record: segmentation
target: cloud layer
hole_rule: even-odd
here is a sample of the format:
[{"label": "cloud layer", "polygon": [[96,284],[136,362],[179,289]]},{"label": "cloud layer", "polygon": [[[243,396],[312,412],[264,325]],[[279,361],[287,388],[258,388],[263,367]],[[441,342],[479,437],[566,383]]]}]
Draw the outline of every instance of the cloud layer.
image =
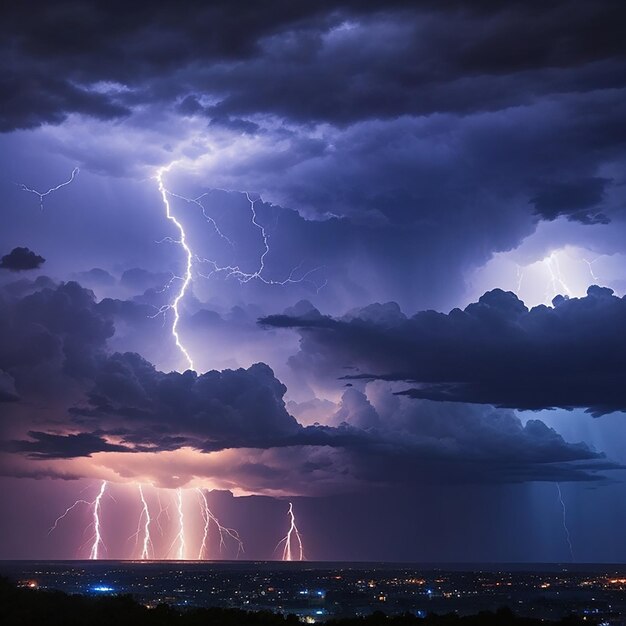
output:
[{"label": "cloud layer", "polygon": [[626,410],[626,396],[621,382],[626,374],[626,347],[623,330],[626,325],[626,299],[614,296],[611,289],[591,286],[585,298],[556,298],[553,307],[539,306],[530,310],[512,293],[494,289],[463,310],[455,309],[448,314],[426,311],[407,318],[394,303],[365,307],[339,319],[328,318],[313,309],[304,316],[278,315],[263,318],[262,323],[272,327],[297,327],[302,335],[300,352],[291,360],[294,367],[317,372],[317,376],[341,375],[341,367],[356,368],[357,372],[342,373],[347,378],[379,379],[418,383],[401,392],[414,398],[477,403],[521,409],[584,408],[594,415]]},{"label": "cloud layer", "polygon": [[[2,422],[5,465],[11,467],[10,457],[17,458],[14,471],[24,471],[20,458],[29,457],[33,472],[48,472],[55,476],[71,470],[87,475],[106,464],[126,479],[146,472],[157,480],[172,481],[167,458],[191,460],[176,481],[185,483],[207,471],[223,485],[238,484],[241,490],[266,492],[272,482],[284,492],[297,492],[322,493],[375,486],[432,482],[520,482],[532,480],[593,480],[597,471],[618,467],[582,443],[572,444],[537,419],[524,424],[511,412],[467,407],[398,398],[383,387],[371,387],[367,393],[348,387],[339,405],[331,411],[327,402],[324,422],[304,426],[288,413],[284,400],[286,388],[262,362],[245,369],[206,372],[164,373],[136,353],[111,353],[106,345],[115,335],[112,300],[96,301],[92,293],[73,282],[51,286],[31,287],[32,293],[16,296],[5,288],[0,303],[2,326],[0,361],[2,399],[9,410]],[[330,321],[313,312],[309,317],[327,325]],[[381,322],[383,310],[374,309],[371,318]],[[137,468],[124,459],[138,454]],[[141,306],[127,300],[125,308]],[[89,458],[98,459],[90,471]],[[31,413],[32,405],[46,406]],[[394,309],[395,320],[403,317]]]}]

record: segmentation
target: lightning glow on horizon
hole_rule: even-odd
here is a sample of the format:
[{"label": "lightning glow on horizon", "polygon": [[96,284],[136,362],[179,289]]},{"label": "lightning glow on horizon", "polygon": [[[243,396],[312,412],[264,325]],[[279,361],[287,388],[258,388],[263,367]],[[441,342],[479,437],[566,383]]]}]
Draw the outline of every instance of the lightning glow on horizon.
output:
[{"label": "lightning glow on horizon", "polygon": [[[288,514],[290,519],[290,526],[287,535],[277,544],[276,549],[283,545],[282,560],[285,561],[290,561],[297,560],[301,561],[305,560],[302,540],[301,535],[297,527],[291,501],[289,504]],[[294,555],[292,551],[292,542],[295,540],[298,550],[298,558],[294,560]]]},{"label": "lightning glow on horizon", "polygon": [[558,497],[562,511],[562,523],[570,555],[571,562],[574,562],[574,552],[570,532],[567,525],[566,513],[566,509],[561,490],[559,483],[555,483],[557,489]]},{"label": "lightning glow on horizon", "polygon": [[22,183],[19,184],[20,190],[37,195],[39,198],[40,208],[43,212],[44,206],[44,198],[47,196],[72,183],[76,176],[80,171],[78,167],[75,167],[72,172],[70,178],[66,181],[56,186],[51,188],[44,192],[40,192],[36,190],[29,187]]},{"label": "lightning glow on horizon", "polygon": [[94,501],[93,518],[93,530],[94,528],[93,542],[89,556],[90,560],[95,560],[99,559],[99,550],[101,546],[106,549],[102,540],[100,526],[101,528],[100,515],[101,501],[106,489],[107,482],[103,480],[99,493]]},{"label": "lightning glow on horizon", "polygon": [[220,553],[226,546],[226,538],[232,539],[237,547],[236,559],[244,549],[243,543],[237,531],[233,529],[222,526],[217,518],[210,509],[205,491],[199,488],[195,488],[199,496],[201,507],[201,511],[204,523],[202,543],[199,550],[198,561],[207,558],[206,553],[208,549],[208,542],[210,523],[213,522],[217,528],[220,540]]}]

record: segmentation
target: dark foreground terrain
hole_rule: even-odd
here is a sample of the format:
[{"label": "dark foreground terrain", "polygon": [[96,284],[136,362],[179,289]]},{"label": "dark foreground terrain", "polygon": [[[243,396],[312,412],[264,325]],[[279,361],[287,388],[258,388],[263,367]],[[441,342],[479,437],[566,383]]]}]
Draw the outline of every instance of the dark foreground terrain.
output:
[{"label": "dark foreground terrain", "polygon": [[[0,623],[4,626],[24,625],[61,626],[168,626],[172,625],[181,626],[210,625],[215,626],[255,626],[294,625],[302,623],[295,615],[284,616],[267,611],[249,612],[236,609],[212,608],[202,608],[179,610],[163,604],[150,609],[134,600],[130,595],[91,597],[83,595],[70,595],[63,592],[21,588],[4,578],[0,578]],[[381,611],[365,617],[330,620],[326,624],[341,626],[411,626],[544,626],[551,624],[566,626],[574,626],[591,623],[574,616],[555,622],[549,622],[537,619],[516,617],[509,609],[504,608],[494,612],[482,612],[476,615],[460,617],[454,614],[442,615],[430,614],[423,618],[410,614],[386,617]]]}]

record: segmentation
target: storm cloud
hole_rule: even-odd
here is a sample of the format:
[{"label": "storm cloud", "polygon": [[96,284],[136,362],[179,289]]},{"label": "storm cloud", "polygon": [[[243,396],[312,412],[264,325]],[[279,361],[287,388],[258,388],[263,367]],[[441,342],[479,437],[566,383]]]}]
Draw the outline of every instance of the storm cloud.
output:
[{"label": "storm cloud", "polygon": [[356,367],[360,373],[349,373],[345,378],[378,379],[418,383],[400,392],[415,398],[487,404],[503,407],[536,410],[558,407],[567,409],[584,408],[595,416],[626,409],[626,396],[621,382],[626,374],[624,330],[626,323],[626,300],[615,296],[611,289],[592,286],[584,298],[555,298],[553,307],[539,306],[530,310],[512,293],[497,289],[487,293],[463,310],[455,309],[448,314],[426,311],[407,318],[394,303],[365,307],[339,319],[328,318],[314,311],[302,318],[278,314],[260,320],[263,325],[298,328],[302,336],[300,351],[292,360],[292,365],[302,371],[309,369],[321,376],[333,372],[340,376],[340,366]]},{"label": "storm cloud", "polygon": [[[303,426],[287,410],[284,397],[287,390],[267,365],[260,363],[244,369],[205,372],[161,372],[137,353],[111,353],[106,346],[115,333],[110,300],[96,301],[93,293],[72,282],[20,296],[3,296],[0,311],[6,331],[0,354],[0,367],[3,371],[3,395],[20,419],[4,421],[3,450],[8,454],[25,455],[34,460],[68,460],[100,454],[152,454],[190,449],[206,455],[226,450],[259,451],[258,470],[262,476],[269,468],[286,473],[282,484],[286,490],[290,483],[284,459],[293,459],[292,450],[300,450],[299,473],[310,473],[311,491],[344,489],[343,478],[348,471],[350,488],[361,489],[370,484],[436,481],[520,482],[534,480],[595,480],[597,472],[619,467],[583,443],[569,443],[537,419],[524,425],[512,413],[446,406],[445,417],[438,414],[437,403],[402,400],[379,388],[371,389],[372,402],[364,392],[349,388],[326,422]],[[26,417],[32,401],[49,403],[49,413],[39,413],[36,421]],[[319,465],[320,454],[328,454],[328,462]],[[126,307],[140,306],[128,301]],[[250,475],[247,484],[256,484]]]},{"label": "storm cloud", "polygon": [[16,247],[9,253],[3,256],[0,260],[0,269],[4,269],[12,271],[20,271],[37,269],[45,262],[44,258],[25,247]]}]

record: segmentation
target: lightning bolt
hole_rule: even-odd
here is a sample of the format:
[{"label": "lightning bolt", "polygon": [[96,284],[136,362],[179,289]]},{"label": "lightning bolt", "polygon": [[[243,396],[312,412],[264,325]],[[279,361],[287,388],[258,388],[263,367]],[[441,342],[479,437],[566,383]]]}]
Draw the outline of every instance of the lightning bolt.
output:
[{"label": "lightning bolt", "polygon": [[589,262],[586,258],[582,258],[582,261],[588,266],[589,272],[593,281],[596,281],[596,283],[599,283],[600,279],[595,273],[593,269],[593,264],[600,258],[598,257]]},{"label": "lightning bolt", "polygon": [[178,331],[178,327],[180,319],[179,309],[179,305],[186,293],[192,278],[192,266],[193,254],[187,243],[186,234],[182,225],[172,213],[167,190],[164,184],[163,175],[171,169],[175,162],[173,162],[166,166],[158,169],[156,176],[159,191],[166,210],[167,219],[173,223],[179,232],[180,238],[176,241],[184,251],[186,260],[185,267],[185,271],[183,277],[173,277],[181,281],[181,286],[172,303],[160,308],[156,315],[163,314],[168,310],[172,310],[174,314],[174,320],[172,326],[172,334],[179,349],[187,362],[188,369],[194,370],[193,361],[188,351],[181,341]]},{"label": "lightning bolt", "polygon": [[89,507],[93,507],[92,522],[88,527],[93,528],[93,534],[90,540],[93,543],[90,551],[90,559],[99,559],[99,547],[105,548],[101,535],[100,529],[101,527],[100,520],[101,500],[105,493],[107,482],[103,481],[99,491],[95,499],[91,501],[80,499],[77,500],[64,511],[61,515],[57,517],[53,524],[48,531],[48,536],[57,529],[59,523],[69,515],[74,509],[80,505],[84,505]]},{"label": "lightning bolt", "polygon": [[99,557],[99,550],[100,546],[106,549],[101,536],[100,511],[102,498],[105,492],[107,482],[103,480],[99,493],[94,501],[93,516],[93,526],[94,532],[92,545],[89,558],[96,561]]},{"label": "lightning bolt", "polygon": [[43,212],[44,206],[44,198],[51,194],[68,185],[71,184],[80,171],[78,167],[75,167],[72,172],[70,178],[66,181],[56,186],[51,188],[44,192],[40,192],[36,190],[29,187],[22,183],[19,184],[20,189],[23,191],[34,194],[39,197],[40,208]]},{"label": "lightning bolt", "polygon": [[82,504],[89,506],[92,506],[96,501],[89,502],[82,499],[80,499],[75,501],[72,505],[67,508],[63,514],[56,518],[53,525],[48,529],[48,536],[57,528],[59,523],[73,510],[78,506]]},{"label": "lightning bolt", "polygon": [[524,269],[518,264],[516,264],[517,282],[517,287],[516,292],[515,292],[518,297],[519,298],[522,285],[524,277]]},{"label": "lightning bolt", "polygon": [[194,260],[201,264],[208,264],[212,269],[208,275],[197,271],[199,277],[208,278],[217,273],[225,273],[227,277],[234,277],[242,283],[258,280],[268,285],[283,285],[307,282],[313,284],[318,292],[328,283],[326,279],[319,285],[310,279],[311,275],[323,268],[320,267],[313,268],[297,278],[295,276],[301,266],[294,267],[286,279],[278,281],[266,278],[263,274],[265,267],[265,260],[270,251],[269,236],[265,228],[258,220],[255,204],[261,198],[253,199],[247,191],[245,194],[250,206],[252,224],[258,229],[263,243],[263,250],[259,258],[258,268],[252,272],[245,272],[238,266],[221,266],[213,260],[194,255],[189,245],[184,227],[172,212],[170,197],[178,198],[188,203],[197,205],[202,211],[204,217],[213,227],[218,235],[231,245],[232,241],[223,234],[215,220],[207,214],[204,206],[201,201],[206,193],[196,198],[189,198],[173,192],[165,187],[164,176],[180,161],[174,161],[156,171],[155,178],[167,218],[174,224],[179,234],[179,238],[164,237],[159,243],[167,241],[178,244],[183,249],[186,261],[183,276],[173,275],[162,291],[168,290],[175,282],[180,281],[180,286],[172,302],[160,307],[152,317],[165,314],[171,309],[174,314],[172,332],[176,345],[187,363],[188,369],[194,370],[194,363],[189,351],[182,342],[178,329],[180,318],[179,306],[193,279]]},{"label": "lightning bolt", "polygon": [[259,231],[263,244],[263,250],[259,258],[259,263],[257,269],[252,272],[245,272],[238,265],[234,266],[220,266],[213,260],[201,257],[196,257],[198,262],[208,264],[212,269],[209,274],[198,274],[205,278],[210,278],[213,274],[220,273],[224,273],[228,278],[233,277],[243,284],[247,283],[253,280],[258,280],[267,285],[275,285],[284,286],[288,284],[294,284],[306,282],[311,282],[315,287],[318,293],[327,283],[326,279],[322,284],[318,285],[312,281],[308,280],[311,275],[323,268],[317,267],[310,270],[298,278],[293,278],[302,265],[299,265],[292,269],[289,275],[284,280],[275,280],[266,278],[263,274],[265,267],[265,258],[270,253],[269,236],[264,226],[258,222],[258,218],[255,206],[256,202],[260,201],[261,197],[254,199],[251,196],[246,190],[245,194],[250,206],[251,218],[251,222]]},{"label": "lightning bolt", "polygon": [[298,549],[298,556],[297,560],[301,561],[305,560],[302,539],[295,521],[295,516],[292,503],[289,503],[288,513],[290,520],[290,526],[287,534],[277,545],[275,549],[276,550],[283,544],[282,559],[284,561],[294,561],[292,550],[292,543],[294,540],[294,536]]},{"label": "lightning bolt", "polygon": [[551,286],[554,296],[558,295],[560,289],[564,290],[568,296],[572,296],[572,292],[564,281],[560,268],[560,265],[557,257],[555,253],[553,253],[543,261],[549,273],[550,277],[548,288],[547,299],[552,300],[549,298],[550,286]]},{"label": "lightning bolt", "polygon": [[163,537],[163,529],[161,524],[160,519],[164,513],[168,520],[170,519],[169,514],[169,505],[164,507],[162,504],[160,494],[157,489],[157,498],[159,506],[159,511],[156,517],[155,522],[160,533]]},{"label": "lightning bolt", "polygon": [[232,539],[237,547],[237,558],[244,549],[243,543],[237,531],[233,529],[222,526],[217,518],[210,509],[205,492],[199,488],[195,488],[198,494],[201,507],[201,512],[204,522],[203,537],[198,556],[198,560],[205,559],[208,546],[208,542],[210,523],[213,522],[217,528],[220,539],[220,553],[226,546],[226,538]]},{"label": "lightning bolt", "polygon": [[150,558],[149,553],[151,548],[154,554],[154,548],[152,542],[150,531],[151,518],[148,505],[144,493],[142,484],[138,484],[138,488],[140,499],[142,504],[142,508],[137,525],[137,530],[130,538],[134,537],[136,541],[135,545],[137,545],[139,536],[142,529],[142,521],[143,523],[143,534],[142,549],[140,559],[147,560]]},{"label": "lightning bolt", "polygon": [[562,511],[562,523],[570,555],[571,562],[574,563],[574,552],[570,533],[567,525],[566,514],[566,509],[561,490],[559,483],[555,483],[557,489],[558,497]]},{"label": "lightning bolt", "polygon": [[181,487],[176,490],[176,504],[178,515],[178,520],[179,530],[168,552],[169,553],[176,543],[178,543],[177,560],[184,560],[186,552],[185,527],[184,521],[183,500]]}]

